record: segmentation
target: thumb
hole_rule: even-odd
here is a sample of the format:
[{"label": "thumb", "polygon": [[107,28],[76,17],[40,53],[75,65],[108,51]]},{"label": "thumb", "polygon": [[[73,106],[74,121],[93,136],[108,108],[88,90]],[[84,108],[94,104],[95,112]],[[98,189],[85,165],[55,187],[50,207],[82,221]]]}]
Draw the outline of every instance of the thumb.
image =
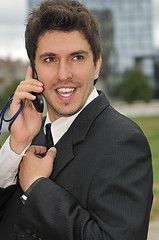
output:
[{"label": "thumb", "polygon": [[48,151],[45,157],[46,158],[51,158],[53,161],[55,159],[57,150],[55,149],[57,148],[51,147]]}]

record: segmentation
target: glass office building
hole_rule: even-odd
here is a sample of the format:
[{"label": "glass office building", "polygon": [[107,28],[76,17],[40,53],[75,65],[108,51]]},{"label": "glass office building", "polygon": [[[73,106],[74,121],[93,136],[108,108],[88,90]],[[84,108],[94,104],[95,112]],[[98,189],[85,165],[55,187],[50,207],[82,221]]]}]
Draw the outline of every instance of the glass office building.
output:
[{"label": "glass office building", "polygon": [[112,12],[113,20],[112,18],[114,31],[113,36],[114,48],[112,54],[112,59],[114,64],[113,68],[116,67],[116,72],[122,73],[136,64],[134,63],[140,63],[145,71],[149,75],[153,74],[153,62],[152,58],[153,52],[153,43],[152,20],[152,0],[119,0],[100,0],[96,1],[88,0],[82,0],[89,8],[99,10],[107,9]]},{"label": "glass office building", "polygon": [[[154,73],[154,69],[153,64],[154,61],[153,56],[153,43],[152,20],[152,0],[98,0],[81,0],[86,6],[94,12],[99,20],[101,26],[102,44],[104,60],[103,63],[104,65],[106,60],[106,65],[103,69],[107,69],[119,76],[128,69],[132,68],[136,64],[140,64],[145,73],[152,77]],[[41,1],[35,0],[33,1],[29,0],[29,9],[36,5]]]}]

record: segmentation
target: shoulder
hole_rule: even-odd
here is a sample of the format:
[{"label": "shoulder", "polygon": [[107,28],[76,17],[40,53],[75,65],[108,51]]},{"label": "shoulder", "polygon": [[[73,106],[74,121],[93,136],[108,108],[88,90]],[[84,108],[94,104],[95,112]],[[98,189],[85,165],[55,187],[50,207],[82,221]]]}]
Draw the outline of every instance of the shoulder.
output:
[{"label": "shoulder", "polygon": [[98,116],[95,121],[96,121],[96,125],[97,123],[103,130],[106,129],[106,131],[111,132],[115,132],[116,134],[120,133],[124,134],[128,133],[130,134],[134,132],[137,132],[143,135],[144,135],[140,127],[132,120],[126,116],[120,113],[116,110],[110,105],[108,105]]},{"label": "shoulder", "polygon": [[92,132],[96,133],[97,138],[99,138],[103,139],[103,145],[105,141],[112,148],[113,143],[115,145],[113,146],[122,145],[126,148],[126,146],[131,145],[131,147],[135,147],[136,145],[136,149],[145,149],[149,151],[149,145],[146,137],[141,128],[133,121],[126,116],[125,116],[117,111],[110,105],[108,105],[97,117],[94,122],[92,126]]}]

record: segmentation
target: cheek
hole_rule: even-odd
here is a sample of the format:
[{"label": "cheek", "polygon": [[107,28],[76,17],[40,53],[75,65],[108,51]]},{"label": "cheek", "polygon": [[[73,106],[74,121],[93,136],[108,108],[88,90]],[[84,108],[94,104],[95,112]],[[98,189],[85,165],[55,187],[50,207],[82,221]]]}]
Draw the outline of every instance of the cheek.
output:
[{"label": "cheek", "polygon": [[44,84],[44,88],[48,88],[46,87],[49,86],[53,81],[53,76],[47,72],[45,71],[40,71],[38,74],[39,81],[43,83]]},{"label": "cheek", "polygon": [[90,85],[94,85],[95,75],[95,69],[93,65],[89,70],[89,73],[87,77],[88,79],[88,84]]},{"label": "cheek", "polygon": [[90,82],[94,82],[95,70],[93,65],[89,66],[88,65],[86,69],[85,65],[82,70],[81,68],[78,72],[80,75],[80,77],[83,82],[85,82],[85,84],[89,84],[88,85],[92,83]]}]

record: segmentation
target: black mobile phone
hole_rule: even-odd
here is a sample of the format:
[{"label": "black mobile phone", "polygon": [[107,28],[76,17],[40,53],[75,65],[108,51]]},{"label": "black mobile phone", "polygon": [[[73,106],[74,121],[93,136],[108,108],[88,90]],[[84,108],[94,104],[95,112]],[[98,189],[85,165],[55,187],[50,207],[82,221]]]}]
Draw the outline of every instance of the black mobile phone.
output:
[{"label": "black mobile phone", "polygon": [[[38,112],[42,113],[44,109],[44,103],[43,98],[41,93],[30,92],[35,96],[36,96],[36,99],[32,101],[35,107]],[[33,67],[33,78],[38,80],[38,76],[36,71]]]}]

